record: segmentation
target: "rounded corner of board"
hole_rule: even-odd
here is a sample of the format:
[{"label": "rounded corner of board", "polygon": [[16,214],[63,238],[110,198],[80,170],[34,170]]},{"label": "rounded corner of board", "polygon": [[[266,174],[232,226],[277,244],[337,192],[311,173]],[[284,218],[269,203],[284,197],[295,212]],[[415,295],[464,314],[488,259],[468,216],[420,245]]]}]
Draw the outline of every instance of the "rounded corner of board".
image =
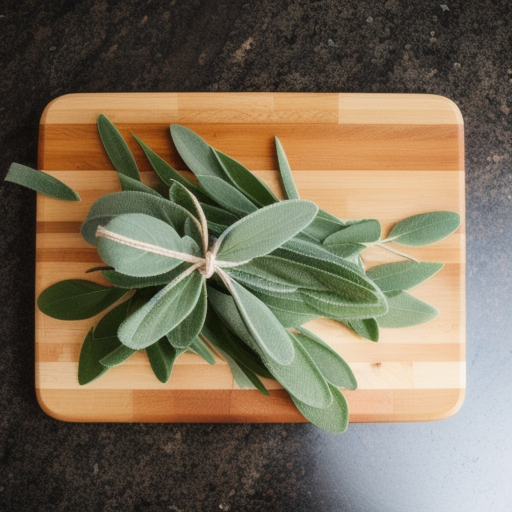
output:
[{"label": "rounded corner of board", "polygon": [[459,107],[453,100],[445,96],[432,94],[434,95],[428,95],[434,98],[442,104],[445,109],[451,111],[454,117],[455,122],[454,124],[464,125],[463,117]]},{"label": "rounded corner of board", "polygon": [[72,422],[72,419],[66,416],[66,413],[60,410],[59,411],[58,402],[56,403],[52,401],[52,396],[45,395],[45,390],[40,388],[36,388],[36,396],[38,404],[44,413],[50,417],[59,421],[66,422]]},{"label": "rounded corner of board", "polygon": [[458,389],[456,394],[454,394],[453,398],[443,409],[438,412],[436,416],[431,419],[434,421],[438,421],[442,420],[447,419],[453,416],[460,410],[463,405],[465,398],[466,392],[465,388]]}]

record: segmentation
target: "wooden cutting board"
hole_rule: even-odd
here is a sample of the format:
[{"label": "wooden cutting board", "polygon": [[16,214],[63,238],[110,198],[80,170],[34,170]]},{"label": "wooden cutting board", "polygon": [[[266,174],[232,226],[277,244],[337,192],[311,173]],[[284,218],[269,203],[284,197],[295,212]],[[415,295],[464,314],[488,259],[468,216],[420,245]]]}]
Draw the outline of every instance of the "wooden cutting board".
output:
[{"label": "wooden cutting board", "polygon": [[[94,249],[82,240],[78,230],[94,199],[121,188],[100,143],[95,124],[98,113],[105,113],[120,129],[136,156],[146,184],[157,181],[130,133],[134,133],[179,170],[185,168],[173,149],[168,130],[169,123],[185,124],[220,150],[237,159],[279,191],[273,136],[278,135],[287,153],[302,198],[313,200],[322,208],[342,218],[379,218],[385,234],[392,224],[408,216],[435,210],[458,210],[464,220],[464,167],[463,122],[458,108],[447,98],[432,95],[269,93],[148,93],[140,94],[78,94],[59,97],[47,106],[40,123],[39,168],[52,174],[79,192],[82,201],[74,204],[38,196],[37,229],[36,295],[52,283],[72,277],[102,281],[98,273],[84,275],[84,271],[101,263]],[[74,322],[56,321],[36,311],[36,388],[40,405],[50,416],[69,421],[225,422],[304,422],[284,391],[271,383],[271,397],[263,397],[258,391],[237,389],[225,361],[210,366],[193,354],[180,356],[169,384],[160,384],[151,372],[145,353],[138,354],[89,385],[80,387],[77,381],[77,363],[82,340],[98,318]],[[440,316],[426,325],[403,329],[383,329],[378,344],[357,337],[335,322],[321,319],[306,326],[329,342],[351,364],[360,386],[347,394],[352,422],[437,420],[455,413],[463,401],[465,384],[465,225],[445,241],[423,248],[411,248],[406,251],[421,260],[447,263],[441,272],[411,293],[440,309]],[[367,265],[393,261],[397,258],[381,248],[365,252]]]}]

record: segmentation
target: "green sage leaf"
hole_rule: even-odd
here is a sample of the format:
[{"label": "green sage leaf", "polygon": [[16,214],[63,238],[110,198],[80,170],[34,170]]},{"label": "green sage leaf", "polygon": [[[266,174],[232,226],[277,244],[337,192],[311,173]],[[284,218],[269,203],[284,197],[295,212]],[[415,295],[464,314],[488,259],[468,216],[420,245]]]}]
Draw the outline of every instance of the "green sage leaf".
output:
[{"label": "green sage leaf", "polygon": [[377,320],[374,318],[367,318],[363,319],[354,319],[346,321],[342,321],[343,324],[360,336],[374,342],[377,342],[379,338],[379,328]]},{"label": "green sage leaf", "polygon": [[144,153],[156,174],[157,174],[164,184],[170,186],[174,182],[178,182],[189,190],[201,201],[209,201],[209,197],[202,193],[199,188],[189,181],[152,150],[142,141],[134,135],[132,135],[141,147]]},{"label": "green sage leaf", "polygon": [[439,313],[437,309],[423,301],[412,296],[404,291],[386,292],[389,309],[386,314],[377,318],[377,321],[380,327],[391,328],[396,328],[413,326],[421,324],[429,321],[436,317]]},{"label": "green sage leaf", "polygon": [[198,355],[211,365],[215,364],[215,360],[214,356],[210,350],[204,342],[197,336],[192,342],[188,348],[190,350]]},{"label": "green sage leaf", "polygon": [[279,168],[280,173],[282,181],[286,196],[289,199],[299,199],[300,197],[298,191],[294,182],[291,169],[283,147],[281,143],[277,137],[274,137]]},{"label": "green sage leaf", "polygon": [[266,396],[269,396],[269,392],[256,374],[247,368],[241,365],[224,352],[219,349],[217,349],[228,364],[235,380],[236,384],[242,389],[256,389]]},{"label": "green sage leaf", "polygon": [[127,290],[104,286],[87,280],[65,280],[54,284],[44,290],[39,296],[37,303],[39,309],[45,314],[53,318],[61,320],[80,320],[89,318],[94,316],[111,306],[123,297],[127,292]]},{"label": "green sage leaf", "polygon": [[367,271],[367,276],[375,282],[383,292],[399,290],[408,290],[424,282],[437,273],[443,267],[442,263],[402,261],[393,263],[385,264],[373,267]]},{"label": "green sage leaf", "polygon": [[147,347],[146,351],[152,370],[159,381],[166,384],[170,379],[175,361],[182,352],[182,350],[178,350],[172,346],[170,344],[166,338],[161,338],[155,343]]},{"label": "green sage leaf", "polygon": [[218,260],[240,262],[268,254],[289,240],[298,233],[313,220],[318,210],[317,206],[310,201],[295,200],[291,201],[282,201],[263,208],[241,219],[227,229],[218,239],[219,249],[217,256]]},{"label": "green sage leaf", "polygon": [[76,192],[56,178],[43,172],[14,162],[10,167],[4,181],[15,183],[35,191],[44,195],[58,199],[72,201],[79,201],[80,197]]},{"label": "green sage leaf", "polygon": [[162,196],[157,191],[138,180],[132,178],[123,174],[119,174],[119,177],[122,188],[125,191],[132,191],[143,192],[160,197]]},{"label": "green sage leaf", "polygon": [[105,115],[99,114],[97,121],[98,131],[105,150],[112,164],[119,174],[123,174],[135,180],[140,181],[140,177],[138,167],[128,146],[119,132],[112,122],[105,116]]},{"label": "green sage leaf", "polygon": [[[215,348],[227,354],[241,366],[248,369],[256,374],[266,378],[272,378],[272,376],[262,362],[259,356],[250,346],[253,342],[252,338],[246,329],[236,309],[233,299],[226,295],[228,307],[233,310],[233,316],[238,316],[238,322],[237,326],[244,331],[244,335],[250,338],[249,344],[243,340],[225,324],[214,308],[210,307],[207,312],[202,334]],[[225,317],[230,312],[225,310],[223,313]],[[221,293],[214,290],[215,293]]]},{"label": "green sage leaf", "polygon": [[342,220],[327,212],[320,209],[317,214],[314,220],[305,228],[304,233],[311,237],[316,241],[321,243],[330,235],[338,231],[345,225]]},{"label": "green sage leaf", "polygon": [[188,167],[196,176],[215,176],[223,179],[225,178],[223,170],[211,147],[198,135],[188,128],[178,125],[171,125],[170,130],[172,139],[180,156]]},{"label": "green sage leaf", "polygon": [[331,403],[328,407],[322,408],[313,407],[299,400],[291,394],[290,395],[295,405],[301,414],[309,421],[316,426],[328,432],[335,433],[342,433],[346,431],[349,421],[349,413],[348,404],[342,392],[333,385],[329,384],[333,399]]},{"label": "green sage leaf", "polygon": [[231,279],[230,291],[239,313],[247,329],[254,339],[261,351],[269,358],[281,364],[289,364],[293,358],[293,346],[286,330],[263,302],[235,281]]},{"label": "green sage leaf", "polygon": [[97,245],[96,232],[98,226],[105,226],[114,218],[123,214],[142,214],[150,216],[160,220],[172,226],[178,233],[182,234],[185,220],[191,218],[191,214],[184,208],[164,198],[142,192],[130,191],[126,191],[109,194],[100,198],[94,202],[81,228],[81,234],[88,243],[92,245]]},{"label": "green sage leaf", "polygon": [[267,185],[255,175],[241,164],[232,158],[219,151],[213,150],[226,175],[234,186],[235,186],[252,202],[260,206],[267,206],[279,201]]},{"label": "green sage leaf", "polygon": [[391,241],[402,245],[411,246],[422,246],[437,242],[445,238],[454,232],[460,225],[460,217],[458,213],[447,211],[440,211],[416,215],[403,220],[397,223],[392,229],[386,241]]},{"label": "green sage leaf", "polygon": [[121,344],[117,336],[115,338],[119,346],[100,360],[100,363],[107,368],[115,367],[123,363],[131,357],[137,351]]},{"label": "green sage leaf", "polygon": [[123,302],[106,313],[100,320],[94,329],[94,339],[98,339],[116,337],[118,328],[127,315],[132,302],[132,298]]},{"label": "green sage leaf", "polygon": [[226,210],[236,215],[246,215],[256,211],[257,207],[248,199],[238,189],[231,185],[222,178],[214,176],[207,176],[199,175],[198,180],[202,191]]},{"label": "green sage leaf", "polygon": [[94,339],[93,334],[93,329],[91,328],[83,342],[80,353],[78,367],[78,381],[80,385],[84,385],[95,380],[105,373],[109,369],[100,363],[101,359],[120,345],[118,338]]},{"label": "green sage leaf", "polygon": [[350,367],[344,359],[326,343],[323,340],[306,329],[300,328],[298,333],[294,334],[311,357],[319,369],[326,380],[330,383],[338,387],[353,390],[357,388],[357,381]]},{"label": "green sage leaf", "polygon": [[188,316],[198,301],[204,278],[197,271],[181,279],[177,278],[161,290],[139,309],[129,316],[121,325],[118,331],[119,338],[123,344],[130,348],[137,349],[145,348],[159,340],[178,325],[184,319]]},{"label": "green sage leaf", "polygon": [[294,350],[294,357],[291,363],[284,365],[278,364],[274,360],[263,357],[263,361],[276,380],[292,395],[308,405],[315,407],[323,408],[327,407],[332,403],[333,397],[329,386],[318,367],[299,341],[288,332],[289,337],[293,344]]},{"label": "green sage leaf", "polygon": [[324,240],[323,244],[328,246],[331,245],[336,245],[344,243],[370,243],[379,240],[381,233],[381,227],[379,221],[374,219],[366,219],[348,224],[340,230],[330,235]]},{"label": "green sage leaf", "polygon": [[197,303],[188,316],[183,319],[179,324],[166,335],[168,341],[174,348],[188,348],[202,330],[206,315],[207,307],[206,285],[204,281],[200,293]]},{"label": "green sage leaf", "polygon": [[123,274],[114,270],[106,270],[102,271],[103,276],[114,286],[119,288],[123,288],[131,290],[151,287],[165,285],[169,283],[188,268],[191,264],[184,262],[167,272],[153,276],[139,277],[131,276]]},{"label": "green sage leaf", "polygon": [[[137,277],[146,277],[166,273],[181,264],[182,260],[150,252],[140,248],[122,244],[104,237],[99,237],[97,245],[99,254],[103,261],[120,273]],[[136,241],[150,244],[167,249],[179,252],[183,252],[182,240],[173,227],[158,219],[142,214],[125,214],[114,218],[104,227],[108,230],[120,235]]]}]

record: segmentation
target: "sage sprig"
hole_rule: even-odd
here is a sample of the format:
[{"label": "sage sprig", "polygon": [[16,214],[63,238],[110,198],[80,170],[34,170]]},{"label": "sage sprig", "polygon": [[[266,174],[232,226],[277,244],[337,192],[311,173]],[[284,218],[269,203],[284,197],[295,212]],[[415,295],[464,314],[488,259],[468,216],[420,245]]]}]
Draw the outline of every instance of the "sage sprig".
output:
[{"label": "sage sprig", "polygon": [[[419,262],[393,246],[421,246],[439,241],[457,230],[461,218],[454,212],[424,212],[396,223],[384,239],[378,219],[344,220],[318,208],[314,203],[300,199],[282,142],[275,138],[278,165],[286,199],[280,202],[268,186],[237,161],[214,148],[187,127],[172,125],[169,130],[177,152],[197,179],[198,186],[188,180],[134,135],[135,139],[162,183],[157,190],[141,183],[137,164],[122,135],[105,115],[98,116],[98,132],[106,152],[118,174],[123,191],[103,196],[92,205],[80,231],[85,240],[96,248],[105,265],[91,270],[102,273],[111,287],[80,279],[61,281],[41,292],[37,305],[44,314],[63,320],[86,319],[104,312],[102,319],[86,333],[78,364],[78,382],[83,385],[94,380],[143,349],[156,378],[164,384],[171,378],[176,359],[184,352],[193,352],[213,364],[216,356],[225,358],[240,388],[252,387],[267,395],[265,379],[278,380],[305,419],[330,432],[344,432],[349,420],[348,405],[341,389],[356,390],[356,376],[341,355],[313,333],[304,329],[302,324],[319,317],[330,318],[364,338],[377,342],[380,328],[413,326],[433,319],[439,311],[407,292],[440,272],[443,263]],[[13,163],[6,179],[53,197],[75,201],[79,195],[51,176]],[[399,255],[403,260],[367,269],[361,254],[374,245]]]}]

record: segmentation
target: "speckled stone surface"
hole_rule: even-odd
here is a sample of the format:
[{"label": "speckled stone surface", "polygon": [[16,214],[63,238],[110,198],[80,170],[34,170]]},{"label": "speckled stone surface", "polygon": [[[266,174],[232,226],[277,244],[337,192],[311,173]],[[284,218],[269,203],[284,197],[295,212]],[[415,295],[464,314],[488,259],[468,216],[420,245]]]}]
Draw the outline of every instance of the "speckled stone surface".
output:
[{"label": "speckled stone surface", "polygon": [[512,113],[512,10],[509,0],[424,1],[420,2],[388,1],[173,1],[119,2],[111,1],[52,2],[4,0],[0,5],[0,171],[3,178],[11,161],[36,166],[38,124],[43,108],[52,98],[71,92],[162,91],[301,91],[434,93],[446,96],[458,103],[466,122],[467,206],[468,392],[464,406],[453,418],[432,424],[354,424],[343,436],[332,436],[307,425],[97,424],[61,423],[46,416],[38,407],[34,391],[33,311],[35,198],[32,193],[10,184],[0,185],[0,512],[192,511],[441,512],[509,512],[512,508],[512,253]]}]

